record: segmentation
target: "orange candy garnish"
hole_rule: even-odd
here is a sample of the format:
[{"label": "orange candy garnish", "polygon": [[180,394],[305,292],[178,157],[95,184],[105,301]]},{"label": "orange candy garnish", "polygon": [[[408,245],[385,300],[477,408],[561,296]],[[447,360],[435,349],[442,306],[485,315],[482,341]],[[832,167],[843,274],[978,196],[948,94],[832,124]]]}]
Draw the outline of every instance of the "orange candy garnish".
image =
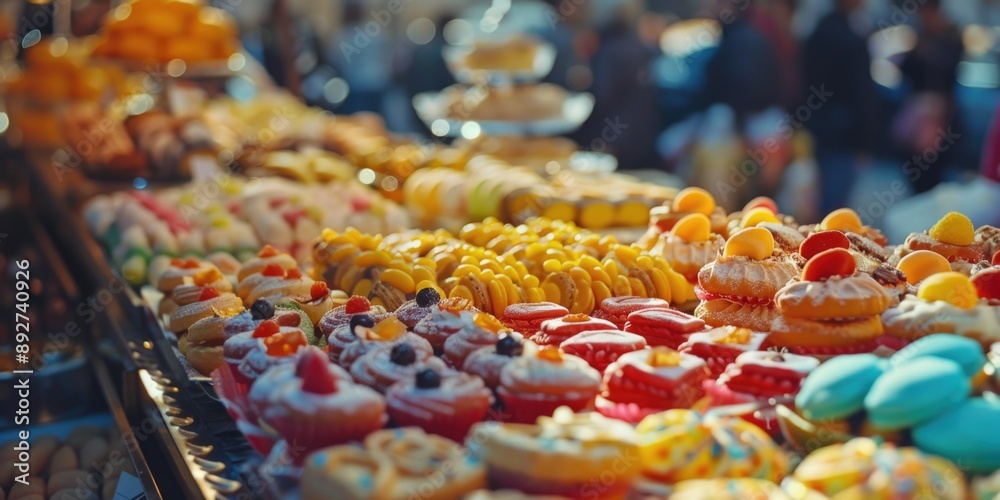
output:
[{"label": "orange candy garnish", "polygon": [[277,264],[267,264],[261,272],[262,275],[270,277],[285,277],[285,272],[283,268]]},{"label": "orange candy garnish", "polygon": [[286,271],[285,278],[288,279],[292,279],[297,280],[302,278],[301,270],[297,268],[293,268]]},{"label": "orange candy garnish", "polygon": [[460,311],[468,310],[472,307],[472,303],[468,299],[461,297],[454,297],[440,300],[438,305],[441,310],[449,312],[453,314],[458,315]]},{"label": "orange candy garnish", "polygon": [[390,316],[377,324],[369,330],[371,340],[391,341],[395,340],[407,332],[406,325],[399,320],[396,316]]},{"label": "orange candy garnish", "polygon": [[831,230],[848,231],[856,233],[860,233],[863,229],[863,225],[861,220],[857,213],[853,210],[848,208],[842,208],[833,211],[822,220],[819,226],[820,230]]},{"label": "orange candy garnish", "polygon": [[214,288],[210,287],[205,287],[199,295],[198,300],[199,302],[208,300],[219,297],[220,295],[219,291]]},{"label": "orange candy garnish", "polygon": [[538,351],[536,355],[537,358],[543,360],[557,362],[563,361],[564,357],[563,351],[558,346],[543,346]]},{"label": "orange candy garnish", "polygon": [[745,344],[749,343],[752,337],[752,331],[746,328],[735,328],[735,329],[722,336],[717,339],[717,342],[723,344]]},{"label": "orange candy garnish", "polygon": [[704,242],[709,239],[711,231],[711,223],[707,216],[700,213],[693,213],[682,218],[671,228],[671,234],[687,242]]},{"label": "orange candy garnish", "polygon": [[699,213],[708,216],[715,210],[716,204],[713,196],[707,191],[701,188],[695,187],[689,187],[682,190],[676,195],[671,204],[672,211],[682,213]]},{"label": "orange candy garnish", "polygon": [[496,318],[490,314],[482,312],[478,312],[474,316],[473,320],[474,324],[484,329],[494,333],[497,333],[508,328]]},{"label": "orange candy garnish", "polygon": [[254,329],[252,336],[256,338],[262,338],[269,337],[279,332],[280,332],[280,327],[274,320],[264,320]]},{"label": "orange candy garnish", "polygon": [[266,337],[264,341],[268,355],[278,357],[282,357],[294,355],[298,349],[307,345],[307,340],[301,331],[297,330],[293,330],[284,333],[280,333]]},{"label": "orange candy garnish", "polygon": [[802,279],[806,281],[818,282],[836,276],[840,276],[844,277],[853,275],[856,270],[856,263],[853,257],[849,251],[842,248],[833,248],[819,253],[810,259],[806,264],[803,270]]},{"label": "orange candy garnish", "polygon": [[946,258],[935,252],[928,250],[917,250],[903,257],[897,264],[897,269],[903,273],[906,277],[907,283],[915,285],[932,275],[943,272],[948,272],[952,270],[950,264]]},{"label": "orange candy garnish", "polygon": [[972,309],[977,305],[979,297],[977,289],[969,279],[958,272],[949,271],[932,275],[923,280],[919,287],[917,297],[929,301],[943,301],[951,304],[960,309]]},{"label": "orange candy garnish", "polygon": [[215,268],[210,268],[193,275],[193,283],[198,286],[204,286],[223,279],[223,276],[220,271]]},{"label": "orange candy garnish", "polygon": [[957,212],[949,212],[936,223],[928,232],[929,236],[943,243],[959,246],[966,246],[970,245],[974,242],[975,234],[975,229],[970,219],[966,216]]},{"label": "orange candy garnish", "polygon": [[682,358],[681,354],[677,351],[664,346],[658,346],[651,349],[646,362],[653,367],[664,367],[679,366],[681,362]]},{"label": "orange candy garnish", "polygon": [[321,281],[317,281],[312,284],[310,290],[310,296],[312,300],[318,300],[326,296],[329,292],[328,286],[325,282]]},{"label": "orange candy garnish", "polygon": [[743,229],[731,236],[724,248],[724,256],[744,256],[756,260],[763,260],[770,256],[774,250],[774,241],[773,236],[767,229],[756,227]]},{"label": "orange candy garnish", "polygon": [[185,261],[182,259],[176,258],[174,258],[170,260],[170,264],[172,267],[176,267],[183,268],[184,266]]},{"label": "orange candy garnish", "polygon": [[745,212],[741,220],[740,225],[742,228],[755,227],[762,222],[777,223],[779,222],[774,213],[769,208],[761,207],[757,207]]},{"label": "orange candy garnish", "polygon": [[807,260],[823,251],[835,248],[850,249],[850,242],[843,232],[832,230],[817,232],[812,234],[803,241],[799,248],[800,255]]},{"label": "orange candy garnish", "polygon": [[276,249],[267,243],[258,253],[257,256],[263,258],[273,257],[278,255],[281,253]]},{"label": "orange candy garnish", "polygon": [[586,322],[592,318],[586,314],[581,314],[570,314],[563,317],[562,321],[570,323]]}]

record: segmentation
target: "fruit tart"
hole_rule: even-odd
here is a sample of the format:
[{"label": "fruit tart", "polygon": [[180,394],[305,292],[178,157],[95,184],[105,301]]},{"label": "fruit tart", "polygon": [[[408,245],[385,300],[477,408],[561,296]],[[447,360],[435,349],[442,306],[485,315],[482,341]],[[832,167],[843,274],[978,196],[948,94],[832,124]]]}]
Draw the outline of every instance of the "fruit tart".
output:
[{"label": "fruit tart", "polygon": [[319,281],[311,283],[308,294],[291,297],[290,305],[292,305],[305,313],[314,325],[320,322],[325,314],[333,309],[335,306],[344,305],[348,299],[346,295],[342,292],[336,292],[329,290],[325,282]]},{"label": "fruit tart", "polygon": [[680,190],[675,197],[668,203],[650,210],[650,224],[646,233],[639,239],[638,243],[642,248],[651,249],[655,245],[661,235],[670,231],[680,220],[689,215],[699,214],[709,218],[711,232],[725,236],[726,232],[727,217],[723,209],[717,206],[715,199],[708,191],[697,187],[690,187]]},{"label": "fruit tart", "polygon": [[503,367],[520,357],[524,348],[524,341],[517,335],[501,332],[494,346],[487,346],[479,348],[468,356],[463,364],[462,371],[475,375],[483,379],[487,387],[494,390],[500,385],[500,374]]},{"label": "fruit tart", "polygon": [[890,258],[890,263],[896,264],[904,257],[910,253],[920,250],[929,250],[946,258],[951,264],[952,270],[959,272],[968,276],[972,265],[989,258],[985,253],[981,244],[976,241],[976,233],[972,223],[965,215],[955,212],[949,212],[925,233],[912,233],[908,236],[903,244],[897,247]]},{"label": "fruit tart", "polygon": [[378,305],[372,305],[366,297],[358,296],[351,296],[344,305],[336,307],[323,315],[317,325],[322,334],[329,337],[339,327],[348,324],[354,316],[362,314],[367,315],[376,322],[383,320],[391,314],[382,306]]},{"label": "fruit tart", "polygon": [[444,362],[426,350],[417,350],[410,344],[404,342],[396,344],[383,344],[373,348],[350,365],[350,373],[356,382],[373,388],[383,394],[390,386],[399,381],[412,379],[415,374],[426,369],[435,370],[439,372],[446,370]]},{"label": "fruit tart", "polygon": [[540,329],[544,321],[561,318],[569,314],[569,310],[561,305],[550,302],[538,302],[536,303],[521,303],[508,305],[500,319],[506,326],[528,338],[534,336]]},{"label": "fruit tart", "polygon": [[477,311],[470,300],[459,297],[443,299],[437,304],[431,307],[431,312],[417,323],[413,330],[413,333],[427,340],[436,353],[442,353],[447,339],[470,325],[474,316]]},{"label": "fruit tart", "polygon": [[467,373],[453,371],[441,367],[426,367],[399,381],[390,387],[386,394],[389,415],[397,426],[413,426],[418,427],[429,433],[443,436],[457,442],[463,442],[470,428],[476,423],[484,420],[494,402],[493,393],[488,389],[480,378]]},{"label": "fruit tart", "polygon": [[240,333],[226,340],[223,345],[223,358],[230,367],[237,382],[250,384],[271,367],[294,361],[294,355],[302,348],[308,346],[305,334],[298,328],[280,326],[272,320],[264,320],[252,331]]},{"label": "fruit tart", "polygon": [[266,245],[258,253],[255,257],[248,260],[242,264],[237,273],[237,280],[241,282],[251,275],[261,273],[268,265],[275,265],[284,271],[298,268],[298,263],[292,256],[286,253],[280,252],[270,245]]},{"label": "fruit tart", "polygon": [[699,273],[696,291],[702,302],[695,311],[695,315],[711,326],[722,326],[729,325],[742,327],[757,331],[769,331],[777,313],[773,301],[775,293],[789,281],[797,277],[799,272],[798,267],[783,251],[776,250],[773,237],[768,230],[757,227],[751,227],[740,231],[730,237],[725,246],[723,253],[718,259],[702,268]]},{"label": "fruit tart", "polygon": [[[977,341],[987,350],[992,343],[1000,341],[1000,307],[979,296],[979,292],[972,280],[957,272],[949,271],[932,275],[921,282],[916,295],[907,296],[897,307],[886,310],[881,317],[886,335],[909,342],[930,334],[945,332],[967,337]],[[995,286],[1000,280],[990,280]]]},{"label": "fruit tart", "polygon": [[544,321],[536,334],[531,337],[532,341],[539,345],[559,345],[564,341],[582,332],[596,330],[613,330],[617,329],[614,324],[606,320],[591,317],[585,314],[568,314],[563,317]]},{"label": "fruit tart", "polygon": [[581,411],[590,407],[599,391],[601,382],[601,374],[586,363],[583,359],[563,353],[559,348],[549,346],[538,348],[525,348],[521,357],[505,366],[501,371],[500,384],[497,393],[504,405],[511,422],[529,423],[539,417],[551,415],[555,409],[561,406],[568,406],[576,411]]},{"label": "fruit tart", "polygon": [[274,388],[271,395],[258,410],[260,420],[273,429],[287,442],[289,450],[302,450],[304,454],[329,446],[362,439],[369,434],[383,427],[387,420],[385,399],[373,389],[355,383],[330,369],[327,357],[317,348],[310,347],[294,362],[295,376]]},{"label": "fruit tart", "polygon": [[693,355],[705,360],[712,378],[718,377],[732,363],[742,354],[748,352],[759,351],[768,333],[754,332],[745,328],[730,326],[724,326],[701,332],[691,334],[686,342],[680,345],[678,351]]},{"label": "fruit tart", "polygon": [[521,335],[508,329],[505,325],[488,313],[482,312],[471,313],[465,312],[461,315],[466,321],[463,327],[449,336],[444,343],[443,358],[450,366],[457,368],[462,367],[466,359],[471,353],[480,348],[495,345],[501,334],[517,336]]},{"label": "fruit tart", "polygon": [[233,293],[233,287],[231,282],[223,276],[219,270],[213,267],[193,275],[189,282],[176,286],[173,290],[166,294],[159,304],[158,311],[159,316],[172,314],[177,308],[197,301],[205,288],[212,288],[221,293]]},{"label": "fruit tart", "polygon": [[629,315],[623,331],[642,336],[650,346],[664,346],[676,349],[689,339],[691,335],[704,331],[706,327],[705,322],[699,318],[683,312],[671,309],[653,308],[634,312]]},{"label": "fruit tart", "polygon": [[710,377],[705,361],[692,355],[681,353],[666,347],[656,347],[625,354],[609,366],[604,374],[603,390],[596,403],[597,411],[606,416],[636,423],[649,415],[673,408],[689,408],[705,394],[701,384]]},{"label": "fruit tart", "polygon": [[398,308],[394,312],[397,318],[405,324],[409,330],[413,331],[419,321],[431,314],[432,307],[438,304],[441,300],[441,296],[435,288],[427,287],[420,290],[416,293],[415,299],[405,302]]},{"label": "fruit tart", "polygon": [[649,298],[633,296],[620,296],[616,297],[610,297],[602,301],[599,308],[591,315],[595,318],[607,320],[614,324],[617,329],[622,330],[627,322],[629,315],[637,311],[648,309],[671,309],[670,305],[667,301],[657,298]]},{"label": "fruit tart", "polygon": [[613,330],[592,330],[578,334],[558,345],[565,353],[579,357],[600,373],[604,373],[605,369],[622,355],[646,348],[647,344],[643,337],[634,334],[611,329]]},{"label": "fruit tart", "polygon": [[357,338],[353,342],[349,342],[343,349],[337,361],[340,366],[349,370],[356,361],[370,351],[383,345],[409,344],[415,350],[422,351],[426,354],[432,354],[433,352],[428,342],[420,337],[406,330],[406,326],[393,316],[390,316],[371,327],[356,327],[353,332]]},{"label": "fruit tart", "polygon": [[818,253],[808,261],[803,271],[801,280],[791,282],[776,293],[775,301],[781,314],[774,324],[765,345],[785,348],[795,354],[818,356],[824,358],[840,354],[871,352],[879,346],[876,340],[883,332],[879,315],[890,306],[890,298],[886,290],[867,274],[856,273],[855,261],[850,252],[842,248],[835,248]]},{"label": "fruit tart", "polygon": [[651,251],[654,254],[663,256],[673,269],[680,273],[691,283],[696,282],[698,273],[703,266],[715,260],[725,244],[724,238],[718,234],[711,233],[710,221],[708,217],[699,213],[686,215],[675,224],[671,230],[660,235]]},{"label": "fruit tart", "polygon": [[292,302],[294,297],[312,297],[312,286],[315,282],[311,278],[304,276],[299,269],[295,268],[286,271],[282,279],[271,280],[258,284],[246,296],[244,303],[248,306],[258,299],[266,299],[273,303]]}]

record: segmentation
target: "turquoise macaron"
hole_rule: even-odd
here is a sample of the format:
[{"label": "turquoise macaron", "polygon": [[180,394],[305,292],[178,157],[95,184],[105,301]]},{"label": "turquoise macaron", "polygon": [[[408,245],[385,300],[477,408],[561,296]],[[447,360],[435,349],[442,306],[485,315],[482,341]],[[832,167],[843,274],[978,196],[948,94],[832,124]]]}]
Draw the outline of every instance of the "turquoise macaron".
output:
[{"label": "turquoise macaron", "polygon": [[885,371],[887,367],[885,361],[873,354],[859,354],[855,355],[844,355],[833,358],[821,365],[808,375],[795,399],[795,405],[805,418],[814,420],[839,419],[849,417],[863,408],[865,397],[872,385]]},{"label": "turquoise macaron", "polygon": [[958,364],[948,359],[929,357],[923,357],[911,361],[880,376],[874,383],[864,400],[864,407],[868,414],[869,421],[878,429],[891,430],[908,428],[931,419],[949,410],[969,397],[971,390],[969,378]]},{"label": "turquoise macaron", "polygon": [[988,394],[981,398],[972,398],[933,419],[914,428],[912,434],[914,442],[921,450],[949,459],[968,473],[977,474],[989,474],[1000,469],[1000,433],[994,431],[1000,419],[1000,399]]},{"label": "turquoise macaron", "polygon": [[896,353],[890,358],[890,362],[894,368],[902,366],[915,360],[930,357],[943,358],[953,361],[959,365],[968,378],[980,373],[987,362],[987,360],[979,343],[971,339],[957,335],[940,333],[924,337],[908,345]]}]

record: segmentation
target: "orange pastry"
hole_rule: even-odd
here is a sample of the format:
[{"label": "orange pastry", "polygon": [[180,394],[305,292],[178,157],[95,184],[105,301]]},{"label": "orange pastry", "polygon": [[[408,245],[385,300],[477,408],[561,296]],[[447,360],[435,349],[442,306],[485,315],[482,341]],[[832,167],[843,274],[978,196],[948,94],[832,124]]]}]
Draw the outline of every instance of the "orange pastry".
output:
[{"label": "orange pastry", "polygon": [[882,326],[878,316],[890,306],[890,297],[883,287],[866,274],[855,274],[855,264],[853,256],[846,249],[834,248],[817,254],[807,262],[801,281],[789,283],[776,294],[775,301],[781,314],[774,324],[765,345],[787,348],[794,354],[824,356],[852,353],[869,352],[877,348],[876,338],[882,334]]},{"label": "orange pastry", "polygon": [[774,294],[786,283],[798,276],[798,267],[781,251],[776,252],[773,236],[764,228],[755,227],[741,230],[727,241],[722,256],[702,268],[698,275],[697,295],[702,301],[694,314],[711,326],[734,325],[757,331],[769,331],[776,314],[773,303]]},{"label": "orange pastry", "polygon": [[711,233],[710,221],[708,217],[700,213],[694,213],[686,216],[679,220],[670,231],[660,235],[652,250],[654,254],[662,255],[672,268],[683,275],[691,282],[696,282],[698,273],[703,266],[716,259],[726,242],[720,235]]},{"label": "orange pastry", "polygon": [[863,236],[883,247],[888,243],[887,238],[878,230],[869,226],[864,226],[859,216],[854,210],[847,208],[842,208],[833,211],[824,218],[814,229],[820,231],[835,230],[847,233],[855,233]]},{"label": "orange pastry", "polygon": [[906,276],[906,282],[912,285],[917,285],[922,281],[933,274],[951,271],[951,266],[948,260],[938,253],[928,250],[917,250],[901,258],[895,267]]},{"label": "orange pastry", "polygon": [[890,261],[898,264],[901,259],[910,253],[920,250],[928,250],[939,254],[946,258],[952,265],[952,269],[968,275],[970,266],[987,258],[981,244],[977,243],[975,231],[971,221],[965,216],[956,212],[950,212],[943,217],[929,230],[925,233],[912,233],[908,236],[903,245],[897,247]]},{"label": "orange pastry", "polygon": [[689,187],[682,190],[667,204],[650,210],[650,225],[648,230],[637,243],[645,248],[652,248],[660,235],[671,230],[685,215],[700,214],[710,218],[712,231],[719,234],[724,233],[726,228],[726,216],[723,210],[717,206],[713,196],[706,190],[696,187]]},{"label": "orange pastry", "polygon": [[960,273],[951,271],[932,275],[921,282],[917,294],[908,296],[896,307],[885,311],[881,318],[886,334],[907,341],[912,341],[924,336],[936,333],[945,332],[968,337],[978,341],[987,349],[992,343],[1000,341],[1000,307],[978,297],[978,290],[973,282]]}]

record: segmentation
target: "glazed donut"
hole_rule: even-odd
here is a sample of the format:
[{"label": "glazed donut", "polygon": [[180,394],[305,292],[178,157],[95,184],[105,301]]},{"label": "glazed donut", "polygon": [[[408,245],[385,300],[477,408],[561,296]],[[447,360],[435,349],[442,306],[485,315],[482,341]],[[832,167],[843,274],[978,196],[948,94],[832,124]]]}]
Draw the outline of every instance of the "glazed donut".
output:
[{"label": "glazed donut", "polygon": [[976,263],[984,259],[985,255],[981,245],[977,243],[973,243],[967,246],[962,246],[939,242],[928,235],[923,233],[912,233],[905,241],[903,247],[910,251],[923,250],[930,250],[943,256],[949,260],[949,262],[962,261]]},{"label": "glazed donut", "polygon": [[210,299],[181,306],[170,316],[169,329],[176,334],[186,330],[196,322],[201,319],[216,315],[233,315],[243,311],[243,304],[237,296],[231,293],[227,293]]},{"label": "glazed donut", "polygon": [[776,292],[789,281],[796,278],[799,273],[798,267],[788,259],[772,257],[761,261],[757,261],[741,256],[723,257],[703,267],[698,274],[698,282],[701,288],[710,293],[718,293],[759,299],[772,300]]},{"label": "glazed donut", "polygon": [[868,275],[864,274],[845,278],[835,277],[820,282],[802,281],[789,283],[776,294],[775,301],[778,309],[785,317],[819,320],[830,320],[842,318],[857,318],[878,316],[890,306],[890,297],[884,288]]},{"label": "glazed donut", "polygon": [[754,331],[767,332],[771,330],[772,323],[778,316],[777,310],[769,306],[744,304],[723,299],[715,299],[700,303],[693,314],[709,325],[715,327],[730,325],[747,328]]}]

